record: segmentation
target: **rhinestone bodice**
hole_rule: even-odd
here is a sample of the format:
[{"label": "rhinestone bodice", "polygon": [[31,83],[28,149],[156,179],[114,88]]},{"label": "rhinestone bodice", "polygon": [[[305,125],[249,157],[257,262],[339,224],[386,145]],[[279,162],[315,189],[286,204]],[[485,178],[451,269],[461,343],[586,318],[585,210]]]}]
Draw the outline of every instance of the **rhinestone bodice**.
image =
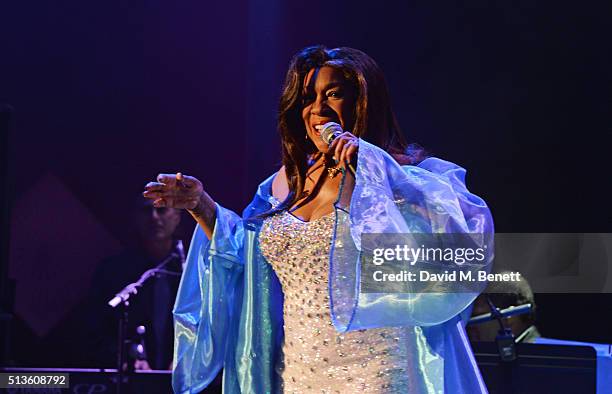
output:
[{"label": "rhinestone bodice", "polygon": [[334,212],[311,222],[304,222],[284,210],[265,219],[259,237],[259,244],[261,252],[273,268],[281,283],[284,295],[284,341],[278,369],[284,393],[408,393],[408,385],[406,373],[406,341],[400,328],[386,328],[362,330],[341,334],[336,331],[331,321],[329,304],[328,285],[329,254],[335,218]]}]

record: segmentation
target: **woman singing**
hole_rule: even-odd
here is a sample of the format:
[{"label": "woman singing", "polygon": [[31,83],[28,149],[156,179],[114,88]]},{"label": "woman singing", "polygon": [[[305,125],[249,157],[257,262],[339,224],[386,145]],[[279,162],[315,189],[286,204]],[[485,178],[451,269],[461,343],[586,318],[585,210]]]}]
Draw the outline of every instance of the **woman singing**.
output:
[{"label": "woman singing", "polygon": [[[198,222],[175,305],[175,365],[172,384],[176,393],[197,393],[207,386],[223,367],[224,393],[466,393],[487,392],[471,353],[459,314],[477,297],[475,292],[414,294],[406,293],[362,293],[359,285],[361,233],[493,233],[493,226],[489,210],[483,200],[468,192],[464,184],[465,170],[449,162],[431,157],[425,159],[419,150],[408,149],[393,114],[384,77],[376,63],[366,53],[350,48],[327,49],[318,45],[301,50],[291,61],[280,102],[278,126],[282,143],[282,167],[260,185],[254,198],[241,217],[214,202],[196,178],[180,174],[160,174],[155,182],[148,183],[144,195],[154,200],[154,205],[187,209]],[[330,144],[321,137],[322,126],[331,121],[338,132]]]}]

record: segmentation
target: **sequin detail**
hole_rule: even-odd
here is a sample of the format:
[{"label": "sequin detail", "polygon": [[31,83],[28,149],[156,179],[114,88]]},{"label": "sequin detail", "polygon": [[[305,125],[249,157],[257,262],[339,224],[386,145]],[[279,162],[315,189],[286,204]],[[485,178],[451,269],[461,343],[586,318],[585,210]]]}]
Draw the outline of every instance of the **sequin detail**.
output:
[{"label": "sequin detail", "polygon": [[259,237],[259,246],[263,255],[272,266],[282,285],[284,296],[284,341],[278,369],[282,382],[283,393],[408,393],[406,366],[406,348],[402,330],[398,328],[389,328],[362,330],[341,334],[333,327],[330,316],[328,289],[328,274],[330,245],[335,219],[334,213],[309,222],[304,222],[287,212],[282,212],[265,219]]}]

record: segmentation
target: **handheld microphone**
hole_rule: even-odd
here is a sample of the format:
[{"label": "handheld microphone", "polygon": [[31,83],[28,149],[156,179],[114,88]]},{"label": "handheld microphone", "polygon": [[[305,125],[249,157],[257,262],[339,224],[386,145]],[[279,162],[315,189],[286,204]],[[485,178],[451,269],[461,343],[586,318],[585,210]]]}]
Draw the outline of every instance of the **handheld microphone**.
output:
[{"label": "handheld microphone", "polygon": [[[328,122],[323,124],[319,130],[320,132],[320,136],[323,141],[329,145],[339,136],[344,132],[340,124],[333,122]],[[355,176],[355,169],[351,163],[348,163],[348,168],[351,173]]]},{"label": "handheld microphone", "polygon": [[338,123],[334,122],[328,122],[321,126],[320,135],[323,141],[327,143],[328,145],[332,143],[337,137],[343,133],[343,129]]}]

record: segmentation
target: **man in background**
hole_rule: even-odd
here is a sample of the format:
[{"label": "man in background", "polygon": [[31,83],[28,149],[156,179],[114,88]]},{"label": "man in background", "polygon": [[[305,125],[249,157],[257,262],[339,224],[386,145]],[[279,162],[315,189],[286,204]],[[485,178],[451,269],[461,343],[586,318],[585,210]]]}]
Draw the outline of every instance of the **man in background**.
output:
[{"label": "man in background", "polygon": [[[518,306],[526,304],[531,304],[531,311],[526,314],[512,316],[508,318],[504,318],[504,325],[512,330],[513,336],[520,342],[525,342],[529,343],[534,342],[536,338],[541,336],[535,324],[536,318],[536,309],[534,297],[532,290],[528,283],[521,274],[519,281],[497,282],[490,282],[485,292],[478,296],[473,304],[472,317],[484,314],[490,313],[491,310],[487,301],[487,296],[497,308],[501,310],[513,306]],[[495,320],[473,325],[468,325],[466,329],[471,342],[493,342],[498,334],[499,328],[499,323]]]},{"label": "man in background", "polygon": [[[173,327],[172,310],[182,270],[182,251],[174,238],[175,231],[180,222],[180,211],[169,208],[154,208],[150,202],[140,196],[134,203],[131,220],[136,231],[136,241],[134,246],[115,256],[106,259],[99,264],[93,277],[89,299],[88,328],[91,332],[91,359],[88,364],[100,367],[116,367],[117,359],[117,337],[120,306],[113,310],[107,303],[117,293],[129,284],[137,281],[144,272],[159,265],[164,261],[168,261],[163,270],[172,272],[153,276],[129,299],[127,336],[136,342],[144,341],[146,352],[146,359],[133,361],[135,369],[171,369],[173,345]],[[146,330],[144,334],[136,334],[137,326],[144,326]]]}]

